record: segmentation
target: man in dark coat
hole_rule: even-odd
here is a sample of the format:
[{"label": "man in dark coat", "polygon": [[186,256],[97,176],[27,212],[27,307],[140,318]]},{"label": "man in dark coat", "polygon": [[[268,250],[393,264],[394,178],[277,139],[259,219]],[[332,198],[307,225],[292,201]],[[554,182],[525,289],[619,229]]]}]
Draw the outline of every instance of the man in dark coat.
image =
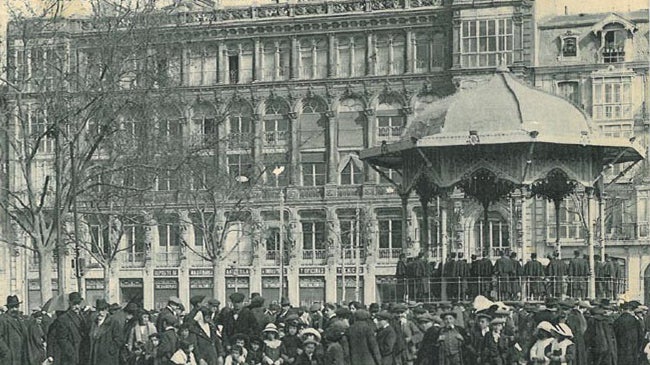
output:
[{"label": "man in dark coat", "polygon": [[440,324],[441,320],[438,319],[438,323],[434,325],[433,322],[435,321],[433,317],[429,315],[425,315],[422,320],[428,321],[431,325],[431,326],[425,329],[422,341],[418,350],[414,364],[415,365],[433,365],[438,363],[438,340],[440,332]]},{"label": "man in dark coat", "polygon": [[48,356],[54,358],[54,364],[81,365],[80,359],[82,358],[81,348],[81,344],[84,338],[86,329],[85,320],[81,312],[81,304],[83,300],[81,296],[78,292],[69,293],[69,302],[70,308],[56,319],[50,327],[48,334],[47,348]]},{"label": "man in dark coat", "polygon": [[633,312],[636,309],[632,303],[626,302],[620,308],[624,311],[615,321],[613,326],[616,339],[618,356],[617,364],[638,364],[639,356],[641,353],[645,334],[643,332],[640,324]]},{"label": "man in dark coat", "polygon": [[208,365],[217,365],[220,360],[220,352],[223,351],[222,348],[219,337],[218,337],[214,326],[210,320],[210,316],[211,312],[209,308],[205,307],[199,307],[196,313],[201,312],[199,316],[195,315],[196,320],[189,322],[189,332],[194,335],[196,339],[196,346],[194,352],[197,362],[202,360]]},{"label": "man in dark coat", "polygon": [[97,315],[90,325],[89,339],[90,349],[89,365],[118,365],[119,361],[120,348],[123,343],[121,330],[123,328],[109,314],[109,305],[104,299],[97,299],[96,306]]},{"label": "man in dark coat", "polygon": [[395,362],[395,347],[397,340],[397,336],[393,328],[389,322],[393,316],[388,311],[381,311],[376,316],[377,331],[376,338],[381,358],[381,365],[393,365]]},{"label": "man in dark coat", "polygon": [[481,260],[479,275],[480,273],[480,285],[481,295],[490,297],[491,285],[491,279],[494,273],[494,270],[492,262],[490,259],[489,252],[485,251]]},{"label": "man in dark coat", "polygon": [[604,297],[614,298],[616,297],[614,281],[617,275],[617,269],[616,265],[609,254],[605,254],[605,262],[602,267],[602,275],[603,277],[605,290]]},{"label": "man in dark coat", "polygon": [[169,361],[178,348],[179,339],[175,328],[178,324],[178,319],[169,313],[165,313],[158,317],[158,321],[163,327],[163,331],[159,332],[160,339],[156,354],[157,359],[155,364],[169,364]]},{"label": "man in dark coat", "polygon": [[451,253],[448,257],[447,261],[443,264],[443,275],[447,283],[446,289],[448,298],[457,298],[458,294],[458,280],[456,268],[456,253]]},{"label": "man in dark coat", "polygon": [[399,259],[396,266],[396,270],[395,277],[397,281],[397,301],[401,301],[404,300],[404,296],[406,291],[405,286],[406,285],[407,271],[406,255],[402,253],[399,255]]},{"label": "man in dark coat", "polygon": [[575,357],[573,365],[587,365],[588,363],[586,347],[584,336],[587,329],[587,322],[584,316],[583,311],[591,307],[590,302],[582,301],[577,304],[577,307],[569,310],[566,315],[566,323],[572,331],[574,336],[572,340],[575,346]]},{"label": "man in dark coat", "polygon": [[501,257],[496,261],[494,268],[494,272],[496,277],[498,281],[498,292],[500,300],[506,300],[510,298],[511,292],[511,284],[510,280],[514,273],[514,266],[511,259],[507,255],[506,251],[504,249],[501,253]]},{"label": "man in dark coat", "polygon": [[469,279],[469,285],[468,289],[470,298],[473,298],[479,295],[479,286],[478,282],[480,262],[475,254],[470,255],[471,263],[468,264],[470,269],[470,275],[471,279]]},{"label": "man in dark coat", "polygon": [[582,256],[579,250],[574,250],[574,258],[570,261],[569,266],[569,270],[568,274],[571,279],[571,295],[575,298],[585,298],[587,294],[586,289],[587,289],[586,282],[587,278],[589,275],[589,268],[588,263]]},{"label": "man in dark coat", "polygon": [[238,292],[230,294],[230,298],[232,305],[232,310],[223,313],[224,337],[225,340],[232,338],[236,334],[243,334],[249,337],[249,338],[260,334],[262,330],[259,326],[257,321],[254,315],[248,307],[244,307],[243,303],[245,296]]},{"label": "man in dark coat", "polygon": [[509,299],[513,300],[517,300],[521,291],[521,284],[520,279],[523,272],[523,268],[520,261],[517,259],[517,255],[515,252],[511,252],[510,257],[512,269],[510,280],[509,291]]},{"label": "man in dark coat", "polygon": [[174,316],[178,321],[178,313],[180,312],[181,302],[178,297],[173,296],[168,299],[167,306],[161,310],[158,316],[156,323],[156,327],[158,334],[165,330],[164,329],[161,319],[170,316]]},{"label": "man in dark coat", "polygon": [[25,342],[26,334],[26,329],[20,315],[18,308],[20,304],[18,297],[10,294],[7,298],[6,306],[8,311],[0,316],[0,363],[4,365],[21,365],[25,363],[25,358],[26,346]]},{"label": "man in dark coat", "polygon": [[523,274],[527,282],[528,294],[530,298],[534,300],[541,298],[544,294],[543,286],[542,282],[544,275],[544,270],[543,266],[537,259],[537,254],[532,252],[531,256],[531,260],[527,262],[524,266],[523,270]]},{"label": "man in dark coat", "polygon": [[345,336],[348,340],[348,349],[343,349],[350,357],[349,364],[360,365],[380,365],[382,360],[374,330],[369,324],[370,314],[364,310],[357,310],[354,314],[355,321],[348,329]]},{"label": "man in dark coat", "polygon": [[550,277],[552,285],[551,291],[551,295],[555,297],[560,297],[565,294],[564,287],[564,279],[567,274],[567,269],[566,265],[563,261],[559,259],[559,253],[555,252],[549,263],[547,267],[547,276]]},{"label": "man in dark coat", "polygon": [[470,265],[464,257],[462,252],[458,254],[458,260],[456,264],[457,267],[456,272],[459,278],[459,288],[458,292],[459,294],[458,300],[465,301],[468,291],[468,286],[471,274]]}]

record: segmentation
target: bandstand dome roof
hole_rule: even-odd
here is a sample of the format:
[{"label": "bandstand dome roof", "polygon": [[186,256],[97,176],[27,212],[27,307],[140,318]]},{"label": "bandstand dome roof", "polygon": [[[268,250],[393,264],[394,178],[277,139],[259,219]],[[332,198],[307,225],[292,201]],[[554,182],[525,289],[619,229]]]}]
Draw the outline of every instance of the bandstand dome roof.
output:
[{"label": "bandstand dome roof", "polygon": [[589,116],[576,106],[562,98],[531,87],[520,81],[507,71],[499,70],[485,83],[470,89],[462,89],[451,95],[434,101],[416,111],[399,142],[387,143],[361,151],[360,158],[374,165],[393,168],[401,168],[404,159],[410,158],[408,152],[416,149],[444,151],[450,148],[455,149],[474,144],[505,147],[531,143],[551,145],[562,145],[591,147],[601,153],[603,164],[628,162],[640,160],[645,157],[643,147],[639,144],[626,138],[618,138],[601,135],[599,130],[593,127]]},{"label": "bandstand dome roof", "polygon": [[480,137],[486,133],[494,134],[499,132],[530,131],[537,130],[540,135],[576,135],[580,136],[583,131],[591,132],[592,130],[588,117],[579,109],[562,98],[526,86],[507,72],[499,72],[485,84],[469,90],[457,93],[451,100],[447,109],[442,128],[442,133],[452,135],[460,132],[465,136],[471,131],[477,131]]}]

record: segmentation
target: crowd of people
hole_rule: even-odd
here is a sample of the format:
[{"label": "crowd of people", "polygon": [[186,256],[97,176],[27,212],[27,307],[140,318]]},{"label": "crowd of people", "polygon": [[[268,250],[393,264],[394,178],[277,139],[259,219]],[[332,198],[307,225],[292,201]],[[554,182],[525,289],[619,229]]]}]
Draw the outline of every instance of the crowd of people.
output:
[{"label": "crowd of people", "polygon": [[403,303],[372,304],[367,307],[357,301],[342,305],[315,303],[308,307],[294,307],[286,300],[268,303],[259,293],[247,298],[242,293],[233,293],[228,304],[222,308],[219,300],[193,296],[187,309],[178,297],[170,297],[165,308],[158,311],[148,311],[135,301],[122,307],[99,298],[92,306],[85,306],[80,293],[69,293],[69,309],[52,314],[36,311],[29,316],[21,314],[19,297],[8,296],[5,311],[0,317],[0,364],[7,365],[119,365],[172,365],[452,365],[619,365],[650,364],[650,347],[648,343],[650,324],[648,308],[635,301],[618,303],[607,300],[592,301],[547,297],[543,303],[495,302],[478,295],[473,302]]},{"label": "crowd of people", "polygon": [[[591,273],[588,258],[579,251],[574,251],[574,257],[568,260],[561,259],[558,253],[550,254],[545,258],[545,265],[539,260],[536,253],[532,253],[529,260],[522,262],[515,253],[502,250],[494,263],[486,252],[481,258],[471,254],[469,263],[462,253],[451,253],[443,264],[428,259],[421,254],[417,257],[407,257],[402,253],[397,264],[395,276],[397,280],[395,300],[437,301],[446,298],[454,300],[470,300],[478,295],[497,297],[502,300],[542,300],[548,296],[559,297],[563,295],[584,299],[587,295],[588,279]],[[615,258],[605,255],[602,261],[600,255],[595,255],[596,297],[616,298],[623,287],[624,275]]]}]

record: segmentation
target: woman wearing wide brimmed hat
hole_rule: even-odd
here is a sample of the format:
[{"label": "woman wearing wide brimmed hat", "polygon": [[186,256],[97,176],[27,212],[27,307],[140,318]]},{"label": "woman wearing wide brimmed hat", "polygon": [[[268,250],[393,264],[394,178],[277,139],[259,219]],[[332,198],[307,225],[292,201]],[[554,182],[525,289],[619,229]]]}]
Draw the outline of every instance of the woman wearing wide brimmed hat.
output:
[{"label": "woman wearing wide brimmed hat", "polygon": [[553,325],[549,322],[543,321],[538,324],[535,331],[535,335],[537,339],[531,348],[529,352],[529,357],[532,364],[539,365],[547,365],[550,363],[550,359],[546,355],[546,351],[547,347],[551,345],[554,340],[553,333]]},{"label": "woman wearing wide brimmed hat", "polygon": [[573,334],[570,328],[565,323],[559,323],[553,327],[552,331],[555,337],[550,346],[547,348],[546,355],[550,360],[550,365],[573,365],[575,358],[575,346],[572,340]]},{"label": "woman wearing wide brimmed hat", "polygon": [[283,360],[282,361],[281,352],[282,342],[278,338],[279,333],[276,324],[270,323],[263,329],[264,343],[264,363],[269,364],[281,364]]}]

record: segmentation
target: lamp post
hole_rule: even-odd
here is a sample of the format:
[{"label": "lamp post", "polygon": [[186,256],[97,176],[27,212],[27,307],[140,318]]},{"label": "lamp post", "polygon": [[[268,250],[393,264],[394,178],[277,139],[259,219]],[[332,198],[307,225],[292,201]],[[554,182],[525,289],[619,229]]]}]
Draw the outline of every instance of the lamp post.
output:
[{"label": "lamp post", "polygon": [[[280,279],[279,301],[281,302],[284,295],[284,202],[285,198],[283,188],[280,191],[280,209],[279,207],[280,215],[279,248],[280,264],[279,281]],[[272,172],[276,177],[276,181],[285,170],[285,166],[277,166]]]}]

